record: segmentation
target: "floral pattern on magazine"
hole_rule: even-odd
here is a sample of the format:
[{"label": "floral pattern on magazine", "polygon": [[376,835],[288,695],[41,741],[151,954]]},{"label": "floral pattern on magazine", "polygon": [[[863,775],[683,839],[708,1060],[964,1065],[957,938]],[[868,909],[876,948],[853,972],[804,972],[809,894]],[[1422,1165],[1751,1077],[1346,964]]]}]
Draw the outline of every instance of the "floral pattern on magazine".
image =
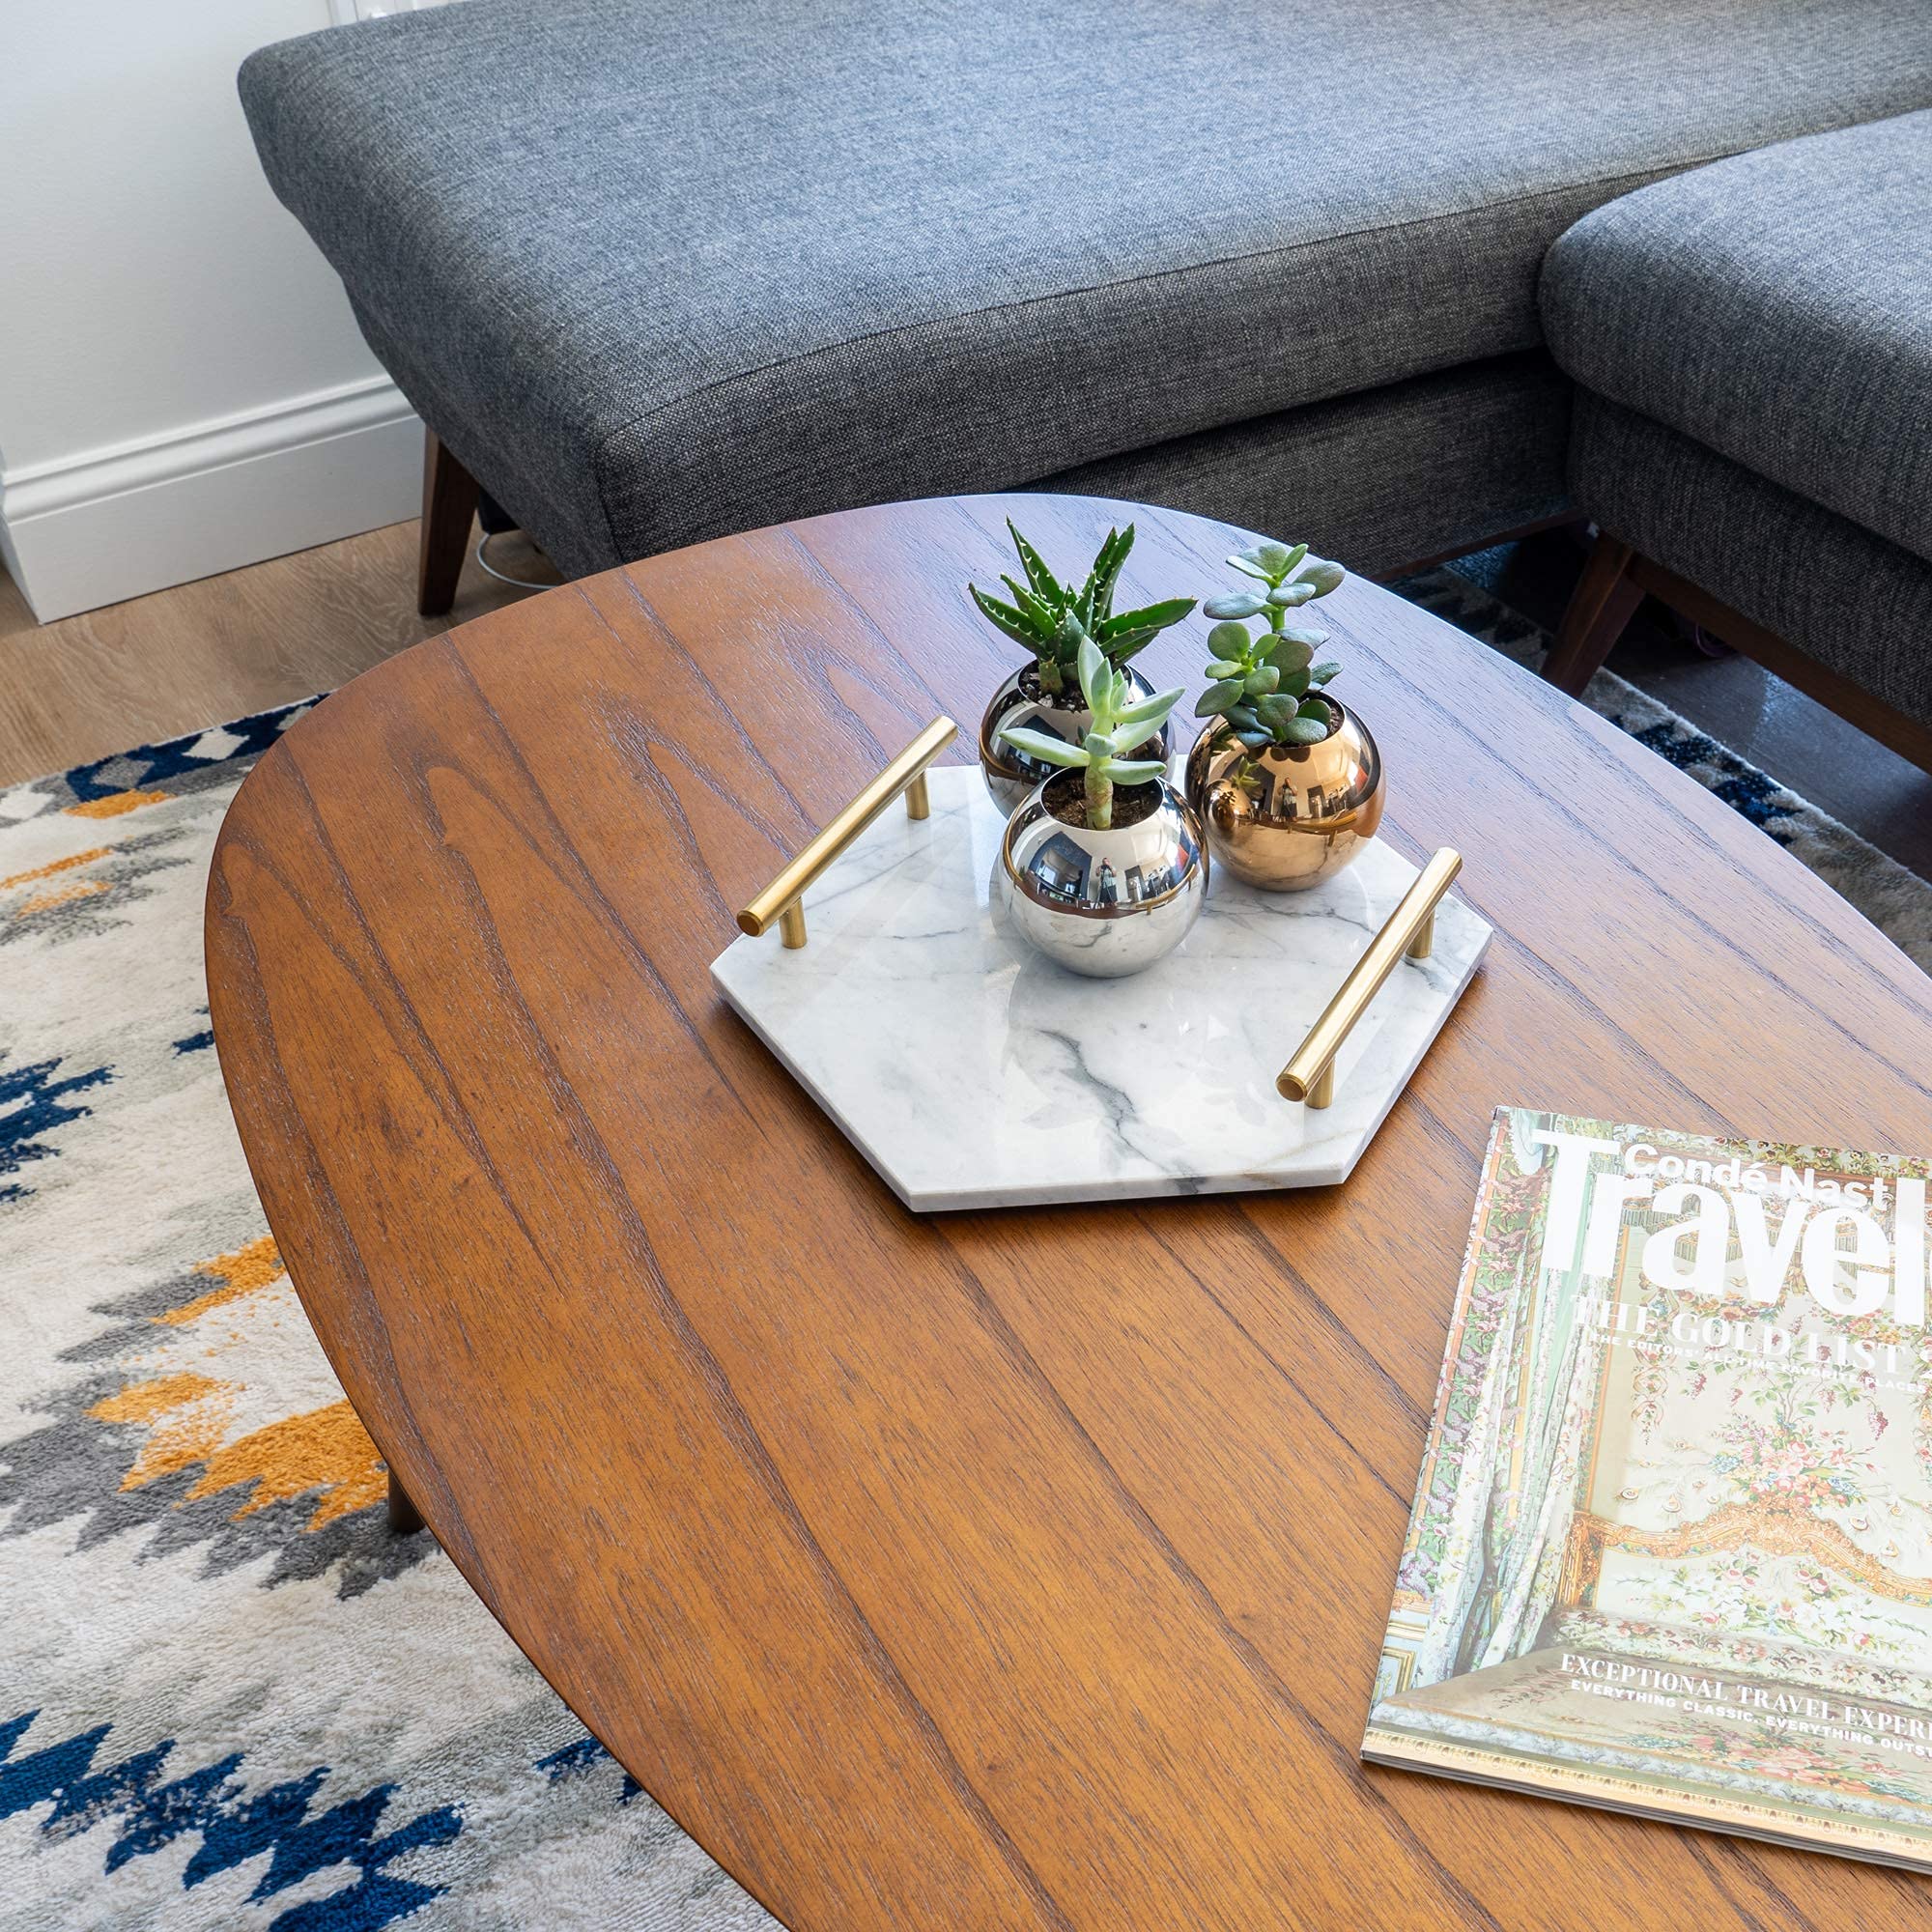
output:
[{"label": "floral pattern on magazine", "polygon": [[1398,1577],[1398,1591],[1435,1602],[1443,1576],[1459,1566],[1463,1553],[1455,1527],[1456,1495],[1485,1401],[1485,1387],[1496,1340],[1517,1295],[1546,1178],[1540,1174],[1522,1174],[1510,1160],[1506,1136],[1492,1143],[1493,1175],[1482,1222],[1473,1236],[1466,1268],[1467,1291],[1452,1357],[1446,1362],[1423,1492],[1417,1497],[1412,1535]]},{"label": "floral pattern on magazine", "polygon": [[1870,1659],[1828,1654],[1794,1641],[1746,1636],[1707,1626],[1662,1624],[1577,1609],[1560,1616],[1551,1635],[1561,1647],[1679,1662],[1711,1670],[1742,1672],[1783,1679],[1817,1689],[1915,1705],[1932,1704],[1932,1679],[1919,1670],[1886,1664]]},{"label": "floral pattern on magazine", "polygon": [[1646,1586],[1643,1607],[1661,1621],[1714,1632],[1741,1632],[1810,1646],[1904,1661],[1924,1655],[1924,1636],[1919,1627],[1876,1608],[1866,1593],[1852,1588],[1819,1563],[1800,1557],[1777,1561],[1744,1548],[1713,1566],[1679,1565]]},{"label": "floral pattern on magazine", "polygon": [[[1832,1372],[1717,1350],[1689,1358],[1666,1355],[1657,1372],[1662,1386],[1687,1404],[1724,1389],[1727,1410],[1705,1421],[1693,1436],[1674,1437],[1635,1462],[1617,1500],[1654,1518],[1693,1524],[1723,1510],[1760,1523],[1823,1524],[1855,1547],[1867,1582],[1884,1586],[1881,1571],[1905,1579],[1932,1576],[1932,1507],[1915,1471],[1923,1473],[1932,1437],[1932,1388],[1908,1391],[1865,1369]],[[1859,1641],[1849,1627],[1863,1597],[1839,1574],[1844,1566],[1814,1547],[1818,1577],[1800,1588],[1796,1613],[1785,1620],[1780,1634],[1833,1648]],[[1922,1340],[1916,1332],[1871,1318],[1838,1319],[1836,1329],[1883,1344],[1895,1340],[1918,1366]],[[1733,1321],[1799,1321],[1787,1308],[1692,1300],[1692,1310]],[[1887,1467],[1888,1432],[1900,1416],[1911,1423],[1910,1461]],[[1641,1375],[1633,1417],[1643,1427],[1646,1398]],[[1726,1621],[1729,1612],[1696,1613],[1702,1623]],[[1661,1603],[1643,1607],[1666,1615]]]},{"label": "floral pattern on magazine", "polygon": [[[1588,1739],[1432,1711],[1404,1709],[1394,1714],[1402,1726],[1486,1751],[1502,1751],[1516,1758],[1572,1765],[1648,1785],[1661,1778],[1676,1779],[1789,1816],[1793,1807],[1808,1805],[1874,1824],[1922,1829],[1926,1815],[1924,1796],[1897,1762],[1876,1762],[1871,1752],[1833,1741],[1808,1742],[1806,1749],[1825,1762],[1806,1765],[1815,1775],[1802,1780],[1761,1759],[1750,1763],[1751,1751],[1696,1755],[1713,1733],[1707,1725],[1674,1734],[1661,1727],[1614,1741]],[[1654,1799],[1655,1790],[1637,1795]]]},{"label": "floral pattern on magazine", "polygon": [[1696,1759],[1699,1774],[1731,1772],[1776,1777],[1818,1790],[1919,1801],[1918,1787],[1899,1775],[1898,1759],[1836,1743],[1826,1745],[1774,1733],[1759,1737],[1705,1728],[1679,1735],[1638,1734],[1627,1740],[1633,1749],[1689,1753]]}]

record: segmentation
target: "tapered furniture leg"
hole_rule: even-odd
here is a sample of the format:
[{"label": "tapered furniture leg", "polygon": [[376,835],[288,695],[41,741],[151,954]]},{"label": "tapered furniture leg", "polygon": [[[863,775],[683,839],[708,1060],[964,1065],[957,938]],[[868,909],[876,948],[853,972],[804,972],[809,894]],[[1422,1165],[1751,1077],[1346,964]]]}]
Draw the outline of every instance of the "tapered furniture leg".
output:
[{"label": "tapered furniture leg", "polygon": [[1630,546],[1601,530],[1563,617],[1557,638],[1543,667],[1542,677],[1572,696],[1579,696],[1605,661],[1645,594],[1632,573],[1637,555]]},{"label": "tapered furniture leg", "polygon": [[418,611],[424,616],[443,615],[451,610],[480,495],[478,484],[440,442],[435,432],[426,427],[422,515],[420,524]]},{"label": "tapered furniture leg", "polygon": [[423,1519],[392,1470],[387,1476],[387,1519],[390,1531],[399,1534],[412,1534],[425,1528]]}]

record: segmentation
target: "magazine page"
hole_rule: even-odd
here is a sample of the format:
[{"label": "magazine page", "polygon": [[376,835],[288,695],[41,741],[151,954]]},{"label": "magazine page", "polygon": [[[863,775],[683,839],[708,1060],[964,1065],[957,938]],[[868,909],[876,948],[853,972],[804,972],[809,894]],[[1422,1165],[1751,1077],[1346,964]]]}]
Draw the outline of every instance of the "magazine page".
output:
[{"label": "magazine page", "polygon": [[1932,1865],[1932,1385],[1925,1355],[1925,1161],[1709,1138],[1520,1110],[1499,1111],[1492,1137],[1363,1750],[1382,1761],[1904,1863]]}]

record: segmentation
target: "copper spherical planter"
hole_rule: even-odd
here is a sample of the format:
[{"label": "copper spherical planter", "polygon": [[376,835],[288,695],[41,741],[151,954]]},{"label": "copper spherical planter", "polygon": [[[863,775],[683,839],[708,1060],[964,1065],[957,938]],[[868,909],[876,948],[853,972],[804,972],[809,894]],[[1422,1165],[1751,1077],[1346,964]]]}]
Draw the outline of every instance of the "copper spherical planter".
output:
[{"label": "copper spherical planter", "polygon": [[1295,891],[1315,887],[1347,867],[1378,831],[1387,794],[1379,753],[1365,724],[1336,699],[1324,696],[1337,721],[1327,739],[1309,746],[1270,745],[1258,752],[1244,747],[1223,721],[1213,721],[1193,746],[1186,767],[1185,793],[1204,828],[1213,862],[1246,883],[1264,891]]}]

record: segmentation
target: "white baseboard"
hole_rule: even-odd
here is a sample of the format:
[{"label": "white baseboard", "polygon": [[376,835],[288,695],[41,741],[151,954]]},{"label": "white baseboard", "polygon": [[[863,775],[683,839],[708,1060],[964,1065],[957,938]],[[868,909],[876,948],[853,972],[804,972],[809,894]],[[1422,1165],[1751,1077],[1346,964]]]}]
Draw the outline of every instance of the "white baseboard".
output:
[{"label": "white baseboard", "polygon": [[412,518],[419,513],[421,433],[419,421],[388,378],[378,376],[180,431],[0,473],[0,543],[16,582],[43,622]]}]

